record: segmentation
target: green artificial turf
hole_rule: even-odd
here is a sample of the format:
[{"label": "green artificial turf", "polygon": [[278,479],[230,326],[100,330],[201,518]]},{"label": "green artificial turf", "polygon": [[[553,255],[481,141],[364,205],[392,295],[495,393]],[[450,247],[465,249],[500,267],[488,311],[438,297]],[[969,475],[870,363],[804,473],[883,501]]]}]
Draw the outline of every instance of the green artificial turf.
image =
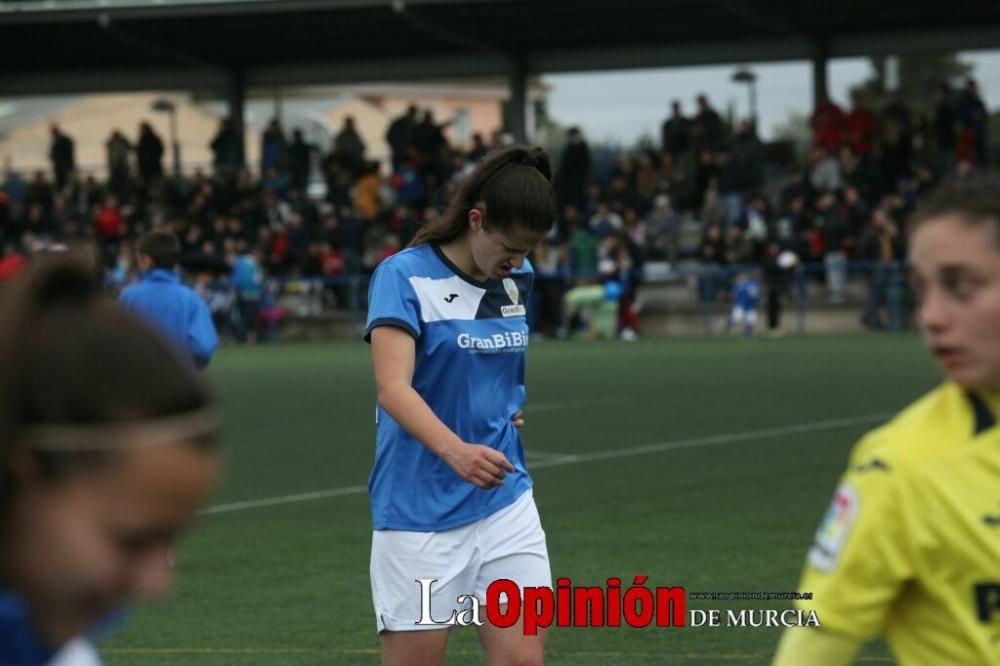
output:
[{"label": "green artificial turf", "polygon": [[[934,385],[938,377],[915,335],[850,336],[744,340],[675,339],[624,343],[540,342],[530,349],[524,438],[555,577],[566,576],[579,585],[600,585],[607,577],[649,576],[648,585],[684,586],[688,591],[793,591],[809,543],[853,443],[862,433]],[[204,664],[380,664],[368,577],[370,526],[364,487],[373,457],[374,395],[368,347],[360,343],[224,349],[208,373],[223,407],[227,474],[209,506],[283,497],[282,503],[206,514],[177,552],[179,582],[171,599],[157,607],[137,609],[120,632],[101,646],[109,665]],[[777,628],[554,628],[549,639],[546,664],[766,664],[781,633]],[[449,664],[483,664],[474,630],[454,631],[449,649]],[[789,601],[689,601],[688,608],[751,609],[788,608]],[[861,662],[889,663],[884,646],[878,642],[866,648]],[[321,491],[338,493],[292,502],[289,496]]]}]

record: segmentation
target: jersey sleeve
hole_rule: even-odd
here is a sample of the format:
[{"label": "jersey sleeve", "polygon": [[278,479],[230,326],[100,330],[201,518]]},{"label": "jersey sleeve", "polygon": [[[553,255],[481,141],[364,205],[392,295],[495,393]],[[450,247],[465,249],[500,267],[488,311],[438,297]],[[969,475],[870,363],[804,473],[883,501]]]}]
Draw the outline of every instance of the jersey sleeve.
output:
[{"label": "jersey sleeve", "polygon": [[811,599],[796,602],[799,609],[815,611],[824,630],[861,640],[881,631],[888,613],[905,582],[913,576],[900,498],[900,470],[896,469],[891,457],[878,441],[867,439],[859,444],[814,537],[801,580],[800,593],[811,593]]},{"label": "jersey sleeve", "polygon": [[522,270],[523,273],[526,274],[528,283],[528,292],[532,289],[535,279],[535,268],[533,264],[530,259],[526,258],[523,265]]},{"label": "jersey sleeve", "polygon": [[134,310],[134,290],[132,286],[130,286],[123,289],[119,295],[119,304],[127,310]]},{"label": "jersey sleeve", "polygon": [[365,340],[370,343],[371,331],[380,326],[394,326],[403,329],[415,338],[419,338],[421,334],[419,301],[413,287],[399,262],[390,260],[385,261],[376,269],[369,287],[369,310],[365,333]]},{"label": "jersey sleeve", "polygon": [[805,663],[811,666],[851,666],[860,644],[854,639],[824,631],[820,628],[804,627],[792,627],[785,630],[771,666],[800,666]]},{"label": "jersey sleeve", "polygon": [[218,338],[214,323],[207,305],[197,295],[192,292],[190,298],[189,322],[187,336],[189,351],[196,367],[202,368],[208,365],[218,345]]}]

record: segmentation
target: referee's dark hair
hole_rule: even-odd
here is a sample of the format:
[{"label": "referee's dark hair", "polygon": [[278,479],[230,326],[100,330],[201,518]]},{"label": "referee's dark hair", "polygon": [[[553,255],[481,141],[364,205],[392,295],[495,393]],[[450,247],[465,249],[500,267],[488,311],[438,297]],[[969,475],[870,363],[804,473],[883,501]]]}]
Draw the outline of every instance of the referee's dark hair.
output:
[{"label": "referee's dark hair", "polygon": [[929,221],[946,216],[955,216],[964,223],[972,226],[989,225],[993,233],[994,247],[1000,251],[1000,176],[975,176],[949,181],[934,190],[920,204],[911,218],[911,232],[921,225]]},{"label": "referee's dark hair", "polygon": [[150,257],[155,268],[173,270],[180,260],[181,248],[178,238],[172,233],[165,231],[152,231],[142,236],[137,242],[136,249],[137,255]]}]

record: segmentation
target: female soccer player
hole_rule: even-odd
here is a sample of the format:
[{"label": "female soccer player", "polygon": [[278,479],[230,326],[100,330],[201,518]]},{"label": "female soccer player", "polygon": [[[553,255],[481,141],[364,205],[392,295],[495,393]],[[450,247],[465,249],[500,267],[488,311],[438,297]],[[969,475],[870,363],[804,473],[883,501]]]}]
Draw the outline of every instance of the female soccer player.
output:
[{"label": "female soccer player", "polygon": [[784,635],[775,660],[777,666],[839,666],[850,663],[861,641],[877,633],[884,633],[900,665],[947,664],[1000,665],[1000,428],[996,427],[1000,412],[1000,179],[954,183],[932,194],[911,220],[910,258],[920,299],[919,318],[927,347],[948,379],[943,384],[902,411],[888,424],[868,434],[856,447],[809,555],[800,589],[813,593],[812,601],[798,602],[802,610],[815,610],[822,628],[793,629]]},{"label": "female soccer player", "polygon": [[206,390],[191,368],[157,334],[102,294],[90,266],[66,257],[40,259],[42,265],[6,287],[0,307],[0,535],[0,663],[9,666],[98,663],[96,655],[85,637],[128,599],[156,597],[164,592],[173,576],[167,565],[167,549],[188,523],[216,479],[215,424]]},{"label": "female soccer player", "polygon": [[[374,532],[371,560],[371,583],[384,664],[443,665],[448,632],[442,626],[422,624],[419,579],[433,580],[431,607],[434,620],[444,620],[467,605],[456,603],[460,595],[474,595],[484,601],[486,587],[496,579],[511,579],[521,586],[550,586],[551,577],[545,539],[531,492],[532,481],[526,469],[520,435],[528,330],[524,310],[534,274],[526,256],[548,233],[557,216],[549,162],[541,150],[512,146],[489,155],[465,178],[448,210],[438,221],[422,228],[408,248],[382,262],[370,286],[370,309],[366,337],[371,342],[378,398],[376,460],[369,484]],[[545,635],[523,636],[519,625],[504,631],[484,624],[479,635],[490,664],[541,664]]]}]

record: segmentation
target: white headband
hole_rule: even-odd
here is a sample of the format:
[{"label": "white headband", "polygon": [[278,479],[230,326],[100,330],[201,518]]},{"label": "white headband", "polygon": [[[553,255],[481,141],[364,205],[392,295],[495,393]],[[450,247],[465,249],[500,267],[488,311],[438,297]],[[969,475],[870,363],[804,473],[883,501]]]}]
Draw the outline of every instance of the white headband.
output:
[{"label": "white headband", "polygon": [[26,430],[25,439],[31,449],[47,451],[107,451],[122,448],[122,440],[131,440],[129,446],[153,446],[197,439],[215,433],[219,426],[219,421],[214,411],[208,408],[196,410],[160,418],[95,424],[49,424],[33,426]]}]

